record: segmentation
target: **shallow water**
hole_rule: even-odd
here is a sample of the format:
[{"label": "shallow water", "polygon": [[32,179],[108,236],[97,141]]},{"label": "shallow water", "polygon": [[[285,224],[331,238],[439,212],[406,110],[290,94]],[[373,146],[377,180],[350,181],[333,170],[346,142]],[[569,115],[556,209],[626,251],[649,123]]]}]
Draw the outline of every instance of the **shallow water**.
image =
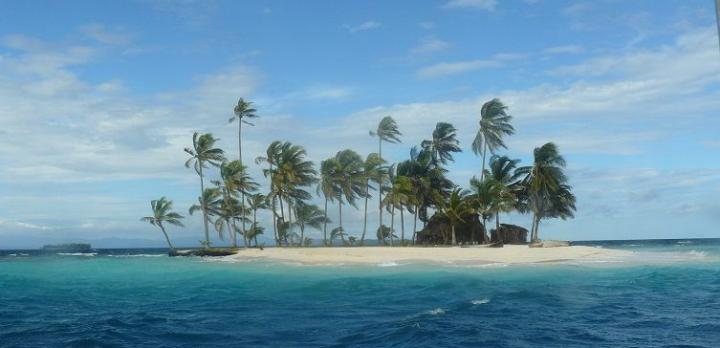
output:
[{"label": "shallow water", "polygon": [[196,258],[167,258],[158,251],[100,251],[95,255],[39,256],[21,252],[4,252],[0,258],[0,347],[165,347],[230,346],[423,347],[454,346],[517,347],[555,346],[560,347],[653,347],[670,346],[720,347],[720,242],[695,240],[690,243],[656,244],[633,240],[638,246],[602,244],[606,247],[638,250],[632,258],[591,264],[569,263],[516,266],[473,267],[403,264],[384,264],[373,266],[301,266],[260,261],[232,263]]}]

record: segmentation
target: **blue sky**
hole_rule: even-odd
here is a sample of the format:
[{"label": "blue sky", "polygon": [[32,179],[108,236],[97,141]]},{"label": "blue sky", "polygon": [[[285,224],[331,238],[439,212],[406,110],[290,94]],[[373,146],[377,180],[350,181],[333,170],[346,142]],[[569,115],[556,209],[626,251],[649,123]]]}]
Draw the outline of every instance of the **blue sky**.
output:
[{"label": "blue sky", "polygon": [[[393,160],[406,159],[409,148],[429,136],[436,121],[452,122],[466,151],[475,134],[481,103],[497,96],[509,105],[518,133],[509,139],[507,154],[529,164],[532,148],[554,140],[569,162],[568,171],[579,201],[576,219],[543,223],[540,234],[545,238],[600,239],[720,237],[720,54],[712,1],[613,1],[486,0],[341,2],[333,1],[147,1],[76,1],[63,3],[34,1],[5,3],[0,17],[0,248],[36,247],[49,242],[88,240],[99,246],[162,245],[162,235],[137,220],[148,213],[150,199],[168,195],[183,214],[197,196],[197,176],[182,165],[193,131],[214,132],[230,156],[236,156],[236,128],[226,123],[238,96],[254,101],[262,118],[244,133],[244,158],[255,158],[272,139],[289,140],[304,145],[315,162],[349,146],[364,155],[375,150],[375,143],[367,134],[382,116],[393,115],[404,133],[403,144],[386,148]],[[462,186],[479,171],[480,160],[467,151],[451,167],[453,179]],[[170,234],[181,245],[193,245],[201,238],[200,217],[189,217],[186,229],[173,229]],[[345,218],[351,233],[360,231],[362,212],[349,210]],[[505,221],[528,225],[527,216],[511,215]],[[262,182],[258,169],[251,172]]]}]

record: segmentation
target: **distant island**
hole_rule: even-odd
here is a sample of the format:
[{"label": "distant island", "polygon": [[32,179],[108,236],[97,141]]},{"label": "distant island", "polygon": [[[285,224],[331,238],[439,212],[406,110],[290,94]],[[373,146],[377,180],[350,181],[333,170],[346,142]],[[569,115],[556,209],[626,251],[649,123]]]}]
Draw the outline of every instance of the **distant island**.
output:
[{"label": "distant island", "polygon": [[65,243],[67,244],[62,244],[44,245],[40,251],[46,252],[75,253],[89,253],[93,252],[91,244],[85,243]]}]

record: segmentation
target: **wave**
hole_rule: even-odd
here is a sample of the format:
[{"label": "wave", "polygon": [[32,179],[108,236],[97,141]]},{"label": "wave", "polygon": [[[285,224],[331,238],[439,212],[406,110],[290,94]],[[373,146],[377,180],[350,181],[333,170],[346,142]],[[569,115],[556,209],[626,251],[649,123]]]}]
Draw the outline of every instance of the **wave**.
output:
[{"label": "wave", "polygon": [[490,302],[490,299],[488,298],[484,298],[480,299],[476,299],[471,301],[471,304],[475,305],[479,305],[486,304]]},{"label": "wave", "polygon": [[163,257],[168,255],[166,254],[127,254],[125,255],[106,255],[109,257],[128,258],[133,257]]},{"label": "wave", "polygon": [[430,310],[426,312],[427,314],[434,315],[440,315],[445,313],[445,310],[441,308],[436,308],[431,310]]},{"label": "wave", "polygon": [[91,253],[57,253],[57,255],[62,256],[77,256],[92,257],[97,256],[97,253],[95,252]]},{"label": "wave", "polygon": [[378,264],[378,267],[392,267],[399,266],[401,265],[396,262],[390,261],[392,262],[385,262]]}]

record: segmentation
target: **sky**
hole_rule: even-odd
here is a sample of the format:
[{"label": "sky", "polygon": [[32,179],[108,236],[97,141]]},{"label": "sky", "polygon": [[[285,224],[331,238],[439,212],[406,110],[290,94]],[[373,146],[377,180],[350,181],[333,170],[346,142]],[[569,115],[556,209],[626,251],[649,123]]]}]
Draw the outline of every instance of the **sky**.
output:
[{"label": "sky", "polygon": [[[305,146],[312,161],[318,162],[348,147],[364,156],[376,150],[376,141],[367,134],[387,114],[398,120],[403,144],[385,146],[384,155],[395,162],[407,159],[410,147],[427,138],[439,120],[454,124],[464,151],[449,167],[451,178],[462,187],[481,170],[481,160],[468,149],[478,127],[481,104],[497,96],[508,105],[517,133],[507,139],[506,155],[531,164],[533,148],[555,141],[568,163],[567,171],[578,201],[575,219],[542,222],[541,238],[571,240],[720,237],[720,62],[714,0],[579,1],[545,0],[349,1],[194,1],[138,0],[134,1],[17,1],[4,3],[0,12],[0,248],[34,248],[48,243],[88,241],[97,247],[164,246],[161,232],[138,218],[151,214],[149,201],[166,195],[185,216],[199,193],[199,177],[184,165],[193,132],[213,132],[231,159],[237,157],[237,125],[227,124],[239,96],[254,102],[260,118],[243,133],[243,158],[258,157],[272,140],[285,140]],[[186,227],[168,229],[178,246],[197,245],[202,236],[200,216],[186,216]],[[362,210],[345,209],[346,231],[360,234]],[[502,221],[529,226],[530,217],[510,213]],[[251,174],[267,188],[259,168],[251,166]],[[372,208],[368,219],[373,227],[379,215]],[[330,206],[331,218],[335,220],[336,206]],[[310,237],[319,238],[320,231],[310,231]]]}]

